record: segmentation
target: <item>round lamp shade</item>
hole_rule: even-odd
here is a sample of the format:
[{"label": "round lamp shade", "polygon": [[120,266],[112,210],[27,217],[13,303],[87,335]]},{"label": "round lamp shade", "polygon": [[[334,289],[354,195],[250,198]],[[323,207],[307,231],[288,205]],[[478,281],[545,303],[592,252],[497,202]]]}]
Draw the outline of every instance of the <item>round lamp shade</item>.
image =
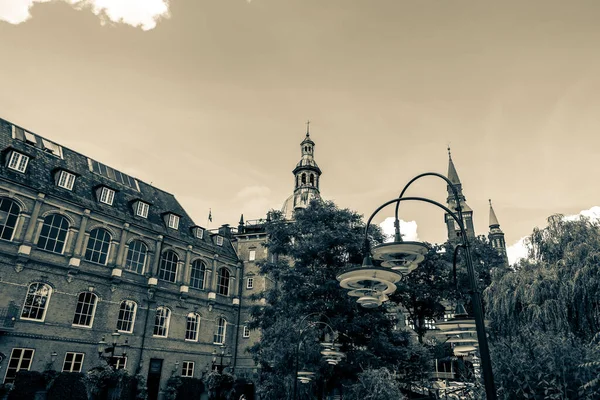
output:
[{"label": "round lamp shade", "polygon": [[424,260],[424,256],[428,251],[428,247],[424,243],[418,242],[391,242],[375,246],[372,250],[373,258],[380,261],[396,261],[400,262],[402,261],[410,263],[417,264]]}]

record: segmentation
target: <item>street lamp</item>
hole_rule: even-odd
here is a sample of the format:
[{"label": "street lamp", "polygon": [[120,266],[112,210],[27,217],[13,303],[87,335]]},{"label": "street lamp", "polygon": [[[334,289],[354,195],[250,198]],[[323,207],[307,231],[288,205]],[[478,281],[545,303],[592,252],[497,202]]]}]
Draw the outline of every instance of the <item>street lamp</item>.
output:
[{"label": "street lamp", "polygon": [[[460,239],[464,248],[476,329],[487,400],[497,400],[484,322],[481,298],[476,279],[466,230],[464,226],[460,197],[454,184],[445,176],[437,173],[427,172],[416,176],[405,185],[399,197],[386,202],[377,208],[368,220],[365,228],[364,249],[364,259],[361,267],[350,269],[337,276],[341,287],[350,290],[349,295],[355,297],[359,297],[357,302],[366,308],[375,308],[388,299],[388,295],[396,290],[395,283],[399,281],[405,273],[410,273],[418,264],[427,250],[426,244],[416,242],[403,242],[400,234],[398,213],[399,203],[406,201],[413,201],[429,203],[442,209],[453,219],[460,230]],[[436,201],[422,197],[404,197],[404,194],[411,184],[419,179],[428,176],[432,176],[442,179],[452,191],[456,206],[454,211]],[[393,242],[375,246],[371,252],[368,229],[375,215],[384,208],[395,203],[395,236]],[[383,262],[380,267],[373,265],[373,259]]]},{"label": "street lamp", "polygon": [[[218,354],[216,349],[213,349],[212,356],[212,370],[221,371],[226,367],[223,362],[223,358],[226,356],[230,357],[230,353],[226,354],[226,346],[224,345],[220,345],[220,351]],[[220,361],[218,365],[217,363],[217,355],[221,356],[220,357]]]},{"label": "street lamp", "polygon": [[97,347],[98,356],[108,362],[115,357],[115,353],[118,346],[122,348],[122,358],[126,357],[129,346],[128,339],[127,337],[122,345],[117,344],[121,335],[116,329],[111,335],[111,346],[108,346],[105,336],[102,336],[101,340],[98,342]]},{"label": "street lamp", "polygon": [[[325,335],[325,340],[320,343],[322,349],[320,352],[323,358],[328,364],[333,366],[338,364],[346,355],[340,351],[341,344],[336,343],[337,333],[328,323],[321,321],[313,321],[307,322],[307,318],[319,316],[328,319],[324,314],[318,313],[312,313],[303,317],[299,323],[300,327],[298,338],[298,343],[295,349],[295,376],[292,400],[296,400],[297,396],[297,383],[309,384],[314,378],[315,372],[307,370],[299,370],[299,358],[300,348],[304,342],[305,334],[316,326],[320,325],[328,329],[332,335]],[[302,327],[305,322],[306,326]]]}]

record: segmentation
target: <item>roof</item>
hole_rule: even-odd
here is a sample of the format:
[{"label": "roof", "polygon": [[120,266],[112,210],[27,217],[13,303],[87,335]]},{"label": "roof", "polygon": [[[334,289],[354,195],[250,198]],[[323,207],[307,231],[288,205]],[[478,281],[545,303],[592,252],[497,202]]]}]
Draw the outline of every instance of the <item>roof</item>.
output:
[{"label": "roof", "polygon": [[[60,198],[96,212],[113,217],[169,237],[177,239],[223,256],[237,257],[227,237],[222,246],[213,245],[211,235],[204,235],[203,239],[196,238],[190,230],[196,225],[181,205],[172,194],[129,176],[67,148],[59,145],[61,157],[43,150],[42,140],[50,141],[37,134],[33,134],[39,139],[35,145],[29,144],[22,140],[13,138],[13,125],[20,130],[21,128],[0,118],[0,150],[11,148],[32,156],[25,174],[7,168],[4,162],[0,164],[0,175],[6,179],[55,197]],[[54,172],[63,169],[78,174],[72,191],[58,187],[55,183]],[[100,186],[106,186],[116,191],[112,206],[101,203],[96,198],[96,189]],[[147,218],[138,217],[134,213],[133,205],[138,199],[151,204]],[[179,230],[167,228],[163,219],[164,213],[172,213],[180,217]]]},{"label": "roof", "polygon": [[449,161],[448,170],[448,174],[447,176],[450,181],[454,184],[460,184],[460,180],[453,162],[450,151],[450,148],[448,148]]},{"label": "roof", "polygon": [[493,208],[492,203],[490,198],[489,202],[490,206],[489,217],[489,225],[490,227],[499,226],[499,223]]}]

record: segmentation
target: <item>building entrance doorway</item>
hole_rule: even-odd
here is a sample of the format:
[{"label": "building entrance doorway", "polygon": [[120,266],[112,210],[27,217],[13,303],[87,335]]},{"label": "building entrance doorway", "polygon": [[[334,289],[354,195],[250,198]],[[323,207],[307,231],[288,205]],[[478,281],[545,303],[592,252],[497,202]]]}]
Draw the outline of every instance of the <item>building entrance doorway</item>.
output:
[{"label": "building entrance doorway", "polygon": [[151,359],[150,361],[147,381],[148,395],[148,400],[158,400],[158,396],[160,389],[160,382],[163,360],[161,359]]}]

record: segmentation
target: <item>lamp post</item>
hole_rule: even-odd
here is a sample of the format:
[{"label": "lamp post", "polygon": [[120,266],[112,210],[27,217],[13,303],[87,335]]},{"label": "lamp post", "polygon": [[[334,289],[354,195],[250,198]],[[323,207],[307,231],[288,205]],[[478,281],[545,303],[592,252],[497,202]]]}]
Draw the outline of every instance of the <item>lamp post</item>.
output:
[{"label": "lamp post", "polygon": [[[217,354],[217,349],[213,349],[212,356],[212,370],[216,370],[217,371],[222,372],[226,366],[225,366],[223,362],[223,358],[226,356],[230,357],[230,353],[226,354],[226,346],[224,345],[220,345],[220,350]],[[217,356],[219,356],[220,360],[219,364],[217,364]]]},{"label": "lamp post", "polygon": [[110,365],[111,359],[115,358],[115,354],[118,346],[122,348],[122,355],[118,357],[125,358],[127,354],[127,350],[130,346],[128,342],[128,338],[126,338],[124,343],[121,346],[118,342],[121,335],[116,329],[111,335],[111,343],[110,347],[106,341],[106,337],[102,336],[101,340],[98,342],[97,349],[98,354],[99,358],[104,360]]},{"label": "lamp post", "polygon": [[[350,290],[349,295],[358,298],[357,302],[366,308],[376,307],[388,299],[388,295],[396,290],[395,283],[416,268],[427,250],[426,244],[416,242],[403,242],[400,234],[399,227],[398,209],[401,202],[408,201],[425,202],[436,206],[442,209],[455,221],[459,228],[462,245],[464,249],[478,342],[487,400],[497,400],[484,322],[481,298],[476,279],[466,230],[464,224],[460,198],[457,190],[453,183],[446,177],[438,173],[428,172],[413,177],[404,187],[399,197],[388,201],[378,207],[368,220],[365,228],[364,249],[364,259],[361,267],[350,269],[337,276],[342,287]],[[444,180],[452,191],[456,206],[454,211],[436,201],[422,197],[403,197],[406,191],[412,183],[428,175]],[[372,250],[372,256],[368,234],[368,229],[375,215],[384,208],[395,203],[395,238],[393,242],[375,246]],[[381,262],[381,266],[373,265],[373,259]]]},{"label": "lamp post", "polygon": [[[298,342],[295,348],[295,375],[292,400],[296,400],[297,396],[297,385],[299,381],[302,383],[307,384],[311,382],[315,374],[314,372],[306,370],[300,371],[299,368],[299,358],[300,348],[304,342],[305,334],[312,328],[319,325],[328,328],[331,333],[331,341],[328,341],[326,336],[324,341],[319,344],[323,348],[320,352],[325,361],[330,365],[337,365],[346,355],[340,351],[341,344],[336,343],[337,333],[328,323],[321,321],[313,321],[307,322],[307,318],[318,316],[328,319],[324,314],[318,313],[312,313],[303,317],[300,321],[300,327],[298,338]],[[304,327],[301,326],[306,323]]]}]

